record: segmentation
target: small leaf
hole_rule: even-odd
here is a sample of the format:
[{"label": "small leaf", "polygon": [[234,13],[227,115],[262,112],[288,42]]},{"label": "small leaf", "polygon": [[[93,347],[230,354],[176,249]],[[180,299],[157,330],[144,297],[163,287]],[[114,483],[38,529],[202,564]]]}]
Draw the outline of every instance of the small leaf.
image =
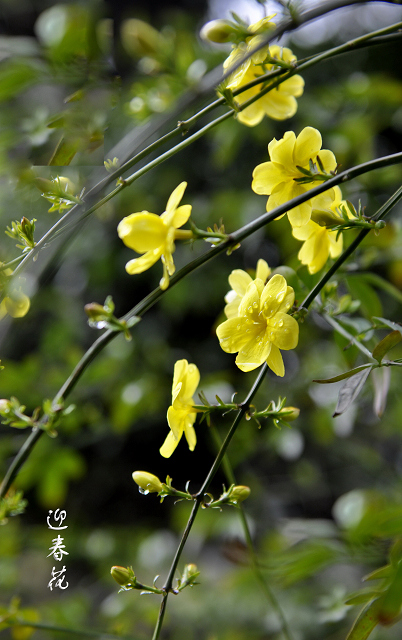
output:
[{"label": "small leaf", "polygon": [[66,139],[65,140],[64,135],[60,140],[48,164],[50,166],[68,166],[76,154],[80,147],[80,143],[78,140]]},{"label": "small leaf", "polygon": [[402,335],[402,325],[399,324],[391,321],[387,319],[381,317],[377,317],[373,316],[372,320],[376,320],[381,322],[385,325],[394,330],[399,331]]},{"label": "small leaf", "polygon": [[357,374],[357,373],[373,366],[370,362],[366,364],[362,365],[351,370],[338,375],[328,379],[314,379],[313,382],[324,384],[328,384],[333,383],[352,377]]},{"label": "small leaf", "polygon": [[367,605],[362,611],[354,623],[351,630],[345,640],[366,640],[377,625],[379,621],[378,619],[379,599],[377,598]]},{"label": "small leaf", "polygon": [[380,341],[373,350],[372,354],[375,359],[380,363],[387,352],[402,340],[402,334],[397,330],[393,331]]},{"label": "small leaf", "polygon": [[380,369],[376,369],[373,373],[374,395],[373,409],[377,416],[380,417],[383,415],[386,405],[388,393],[390,385],[391,373],[389,367],[383,367]]},{"label": "small leaf", "polygon": [[370,373],[372,367],[370,366],[360,371],[351,377],[341,388],[339,392],[337,405],[333,417],[343,414],[360,393]]},{"label": "small leaf", "polygon": [[345,604],[350,606],[355,605],[365,604],[369,601],[376,597],[380,596],[382,592],[380,591],[368,590],[370,591],[359,590],[361,591],[356,592],[352,594],[345,600]]},{"label": "small leaf", "polygon": [[388,564],[383,566],[378,569],[375,570],[361,579],[364,581],[380,579],[389,578],[392,573],[392,569],[391,565]]}]

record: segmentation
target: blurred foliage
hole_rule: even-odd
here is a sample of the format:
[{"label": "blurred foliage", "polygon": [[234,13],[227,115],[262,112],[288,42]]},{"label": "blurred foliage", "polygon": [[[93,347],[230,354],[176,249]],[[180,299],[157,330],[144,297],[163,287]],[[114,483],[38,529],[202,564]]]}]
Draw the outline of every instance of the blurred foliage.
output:
[{"label": "blurred foliage", "polygon": [[[158,451],[167,434],[166,411],[170,403],[173,366],[180,357],[196,363],[201,373],[200,388],[212,403],[217,393],[224,402],[243,400],[256,376],[236,370],[233,357],[220,350],[214,328],[222,321],[228,274],[234,269],[254,270],[259,257],[288,279],[299,305],[319,278],[297,262],[298,246],[285,217],[248,238],[236,252],[213,260],[170,289],[133,330],[131,343],[120,334],[95,358],[70,397],[76,409],[61,419],[56,439],[44,434],[23,468],[7,504],[0,504],[0,556],[0,631],[14,640],[26,640],[33,629],[10,625],[17,619],[63,628],[88,629],[140,639],[151,637],[160,601],[129,592],[118,593],[109,572],[112,565],[132,566],[142,582],[162,585],[189,514],[190,505],[139,494],[130,474],[140,468],[164,478],[169,474],[180,491],[189,479],[192,493],[199,488],[217,453],[205,420],[197,428],[198,447],[191,454],[182,441],[171,460],[162,459]],[[298,349],[284,354],[286,378],[268,374],[253,403],[261,409],[280,396],[302,411],[290,429],[276,430],[271,420],[243,421],[228,451],[238,482],[252,488],[244,507],[263,573],[279,601],[296,640],[344,640],[361,606],[374,599],[374,612],[382,626],[372,633],[373,640],[399,639],[401,624],[393,626],[400,598],[402,509],[401,398],[399,369],[379,370],[380,377],[370,376],[356,401],[338,418],[333,417],[341,382],[322,386],[312,380],[333,377],[368,361],[352,341],[358,337],[369,351],[393,329],[378,319],[400,323],[402,294],[402,225],[399,205],[378,235],[370,234],[321,295],[322,308],[310,313],[302,325]],[[62,236],[55,253],[44,251],[23,276],[23,289],[32,300],[29,315],[12,321],[8,316],[1,322],[1,398],[18,397],[30,414],[56,393],[99,332],[89,327],[83,306],[113,297],[116,317],[123,315],[159,284],[160,267],[131,278],[123,267],[132,254],[119,240],[115,227],[123,217],[137,211],[161,212],[174,186],[187,180],[186,201],[192,204],[194,220],[201,229],[223,220],[228,234],[265,212],[265,200],[250,190],[253,167],[268,160],[267,145],[272,138],[313,125],[322,132],[323,146],[333,150],[342,169],[401,149],[402,134],[402,81],[398,41],[326,60],[303,74],[307,85],[296,115],[288,122],[265,120],[255,128],[246,128],[234,119],[227,121],[104,205],[74,234]],[[170,3],[127,5],[112,18],[111,3],[36,3],[33,13],[28,2],[4,2],[0,40],[0,217],[3,230],[24,217],[34,221],[36,242],[63,213],[50,211],[34,180],[67,178],[78,195],[89,185],[119,139],[167,114],[184,92],[191,89],[228,55],[228,46],[208,46],[195,35],[208,18],[206,5]],[[280,624],[253,573],[237,509],[226,507],[221,512],[205,509],[199,513],[178,568],[197,563],[200,585],[169,599],[165,636],[173,639],[276,640],[281,637]],[[401,183],[400,164],[366,174],[342,187],[344,195],[372,215]],[[54,559],[47,557],[54,533],[46,527],[49,508],[67,510],[64,532],[68,589],[56,593],[47,588]],[[0,465],[2,477],[27,435],[1,424]],[[336,38],[308,47],[291,34],[287,42],[299,59],[339,43]],[[206,250],[199,244],[181,244],[174,255],[177,269]],[[15,241],[3,235],[0,258],[4,263],[16,257]],[[72,637],[65,632],[37,629],[32,640]],[[361,582],[368,573],[386,567],[373,588]],[[230,424],[231,414],[213,421],[223,438]],[[226,479],[220,470],[210,490],[218,496]],[[344,329],[342,336],[317,311],[324,311]],[[402,358],[402,346],[396,343],[389,357]],[[179,115],[182,121],[195,113],[192,107]],[[15,28],[15,3],[22,17]],[[356,231],[344,233],[348,245]]]}]

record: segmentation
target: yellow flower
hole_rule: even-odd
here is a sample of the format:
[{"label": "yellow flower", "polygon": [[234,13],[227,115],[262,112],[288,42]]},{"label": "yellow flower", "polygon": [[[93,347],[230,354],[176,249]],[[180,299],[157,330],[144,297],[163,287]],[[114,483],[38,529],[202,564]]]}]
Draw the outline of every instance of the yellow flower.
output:
[{"label": "yellow flower", "polygon": [[[240,303],[246,292],[248,285],[253,281],[250,275],[247,272],[237,269],[232,271],[229,277],[229,283],[232,288],[225,296],[226,305],[224,311],[228,319],[230,318],[237,317]],[[264,284],[271,272],[271,270],[265,260],[259,259],[257,263],[256,272],[256,278],[262,280]]]},{"label": "yellow flower", "polygon": [[[296,97],[300,97],[304,90],[304,79],[299,75],[294,75],[283,82],[237,114],[237,120],[248,126],[254,126],[260,123],[264,115],[277,120],[283,120],[292,117],[297,111],[297,104]],[[270,62],[263,63],[262,56],[266,57],[268,53],[271,57],[289,63],[298,60],[290,49],[272,45],[264,48],[252,57],[246,69],[243,68],[241,73],[235,71],[227,86],[233,90],[237,89],[254,80],[258,77],[277,68],[278,67]],[[236,96],[236,101],[241,105],[261,91],[263,84],[259,84]],[[254,42],[252,47],[249,46],[234,56],[232,51],[233,60],[229,63],[234,64],[236,56],[244,55],[251,48],[255,46]],[[260,60],[255,61],[258,55]],[[259,36],[251,39],[256,40]]]},{"label": "yellow flower", "polygon": [[175,249],[174,239],[192,238],[192,231],[177,231],[177,229],[187,222],[191,213],[191,205],[178,206],[183,196],[187,183],[183,181],[172,193],[167,203],[166,210],[161,216],[145,211],[134,213],[122,219],[117,228],[119,237],[123,240],[124,244],[138,253],[144,253],[141,257],[130,260],[126,265],[126,270],[130,275],[141,273],[149,268],[161,258],[163,266],[163,276],[160,282],[161,289],[166,289],[169,284],[169,277],[176,271],[172,256]]},{"label": "yellow flower", "polygon": [[[271,20],[277,14],[273,14],[250,25],[246,32],[250,34],[244,41],[234,47],[230,55],[223,63],[224,70],[227,71],[238,63],[248,52],[257,47],[259,43],[265,39],[268,31],[274,30],[276,25]],[[243,78],[248,70],[256,65],[262,65],[269,52],[269,45],[265,45],[244,61],[233,73],[230,77],[228,86],[233,89],[244,85]],[[261,70],[259,75],[265,73]]]},{"label": "yellow flower", "polygon": [[19,318],[24,316],[28,313],[30,306],[30,298],[20,291],[15,290],[9,295],[4,298],[0,304],[0,320],[4,318],[7,314],[14,318]]},{"label": "yellow flower", "polygon": [[[343,219],[337,210],[340,205],[345,204],[341,199],[342,197],[339,187],[335,187],[335,200],[328,202],[327,192],[313,199],[313,206],[312,219],[305,225],[301,227],[293,228],[292,233],[295,238],[304,242],[298,254],[299,259],[303,265],[307,265],[310,273],[315,274],[323,268],[327,261],[329,256],[334,259],[341,254],[343,246],[343,238],[341,233],[337,236],[338,232],[326,227],[325,222],[332,224],[342,223]],[[353,216],[346,205],[344,208],[351,219]]]},{"label": "yellow flower", "polygon": [[[253,176],[252,189],[258,194],[270,195],[267,202],[267,212],[296,197],[304,194],[319,183],[313,179],[309,182],[298,182],[299,179],[306,179],[306,175],[298,167],[310,172],[310,159],[317,167],[321,163],[325,172],[329,173],[335,171],[337,164],[334,154],[329,150],[321,149],[322,141],[321,134],[317,129],[310,127],[305,127],[297,137],[293,131],[286,132],[283,138],[278,141],[274,138],[268,145],[270,161],[260,164],[254,169]],[[293,227],[299,227],[308,223],[313,206],[311,199],[287,212],[289,219]],[[336,195],[329,196],[334,200]]]},{"label": "yellow flower", "polygon": [[189,364],[187,360],[183,359],[175,362],[172,390],[172,405],[168,408],[167,417],[168,424],[171,430],[160,450],[161,455],[166,458],[170,457],[176,448],[184,432],[190,450],[193,451],[196,444],[196,437],[193,425],[196,418],[196,412],[193,408],[194,402],[193,396],[199,383],[200,375],[198,368],[195,364]]},{"label": "yellow flower", "polygon": [[304,242],[298,254],[298,258],[302,264],[308,266],[309,273],[314,274],[321,270],[326,263],[329,257],[334,258],[338,257],[342,251],[343,241],[341,233],[337,239],[337,232],[329,230],[325,225],[321,225],[313,220],[317,214],[318,218],[327,212],[335,224],[337,217],[341,223],[343,218],[336,211],[336,207],[340,205],[342,196],[339,187],[334,187],[335,199],[331,202],[326,193],[313,199],[313,208],[312,218],[304,225],[300,227],[293,227],[292,232],[293,236],[299,240]]},{"label": "yellow flower", "polygon": [[283,377],[285,371],[280,349],[287,350],[295,348],[298,342],[299,329],[296,320],[287,314],[294,301],[294,293],[293,288],[288,286],[284,276],[275,274],[266,285],[258,278],[249,284],[238,308],[238,316],[230,318],[217,327],[217,333],[222,349],[228,353],[238,353],[236,364],[243,371],[247,372],[255,369],[260,366],[266,361],[271,370],[277,375]]}]

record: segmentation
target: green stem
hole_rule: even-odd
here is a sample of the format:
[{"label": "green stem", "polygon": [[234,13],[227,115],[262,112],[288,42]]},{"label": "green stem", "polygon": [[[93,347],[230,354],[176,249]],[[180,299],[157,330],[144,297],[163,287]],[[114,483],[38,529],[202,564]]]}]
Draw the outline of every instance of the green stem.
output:
[{"label": "green stem", "polygon": [[347,339],[352,343],[363,353],[369,358],[374,360],[372,355],[370,351],[359,341],[339,324],[337,320],[328,314],[322,313],[322,317],[341,335]]},{"label": "green stem", "polygon": [[17,618],[10,624],[14,627],[26,627],[48,631],[66,633],[83,637],[99,638],[101,640],[134,640],[133,636],[127,636],[117,635],[101,632],[67,628],[62,627],[45,623],[38,623]]},{"label": "green stem", "polygon": [[[262,588],[267,599],[278,617],[280,621],[283,635],[286,640],[293,640],[292,635],[281,607],[269,585],[266,581],[260,567],[252,539],[246,516],[244,509],[243,504],[239,504],[238,509],[250,557],[255,575]],[[231,485],[237,483],[234,473],[227,454],[226,454],[223,460],[222,466],[228,482]],[[211,425],[210,430],[218,448],[222,447],[222,441],[215,426]]]},{"label": "green stem", "polygon": [[240,404],[240,408],[236,417],[206,478],[201,488],[195,497],[195,501],[191,513],[169,571],[164,588],[164,592],[152,640],[157,640],[162,626],[168,597],[177,567],[186,542],[196,517],[198,510],[211,483],[224,458],[227,449],[235,433],[238,426],[248,409],[253,398],[260,386],[266,374],[268,368],[265,362],[258,376],[244,402]]},{"label": "green stem", "polygon": [[21,255],[22,256],[19,256],[6,263],[0,264],[0,272],[5,270],[15,265],[15,264],[19,264],[20,262],[25,256]]}]

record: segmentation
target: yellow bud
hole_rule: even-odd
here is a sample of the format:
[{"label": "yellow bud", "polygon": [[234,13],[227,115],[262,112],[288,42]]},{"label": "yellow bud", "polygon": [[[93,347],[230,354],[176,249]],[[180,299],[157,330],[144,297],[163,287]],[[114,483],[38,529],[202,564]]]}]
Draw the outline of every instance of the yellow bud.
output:
[{"label": "yellow bud", "polygon": [[194,582],[200,573],[196,565],[192,563],[185,565],[185,566],[180,584],[181,588],[183,588],[186,586],[193,586]]},{"label": "yellow bud", "polygon": [[144,471],[137,471],[132,474],[133,479],[139,487],[141,493],[145,495],[155,492],[158,493],[163,490],[163,486],[159,478],[152,474]]},{"label": "yellow bud", "polygon": [[158,55],[163,47],[163,38],[159,32],[147,23],[141,20],[132,18],[124,21],[121,28],[121,35],[122,43],[127,53],[136,57],[151,56]]},{"label": "yellow bud", "polygon": [[230,502],[233,504],[237,504],[241,502],[242,502],[248,498],[251,492],[250,488],[247,486],[241,485],[239,485],[234,487],[230,495]]},{"label": "yellow bud", "polygon": [[312,211],[311,220],[317,224],[321,226],[331,227],[331,226],[342,223],[342,219],[334,214],[334,213],[328,210],[323,210],[313,209]]},{"label": "yellow bud", "polygon": [[119,566],[113,566],[110,572],[115,581],[121,586],[126,586],[130,584],[135,584],[136,581],[134,573],[132,569]]},{"label": "yellow bud", "polygon": [[10,400],[6,399],[0,399],[0,413],[6,413],[10,410],[11,406],[11,404]]},{"label": "yellow bud", "polygon": [[200,32],[200,36],[203,40],[218,43],[225,43],[231,41],[234,33],[233,28],[226,20],[218,19],[207,22],[202,28]]},{"label": "yellow bud", "polygon": [[288,406],[290,407],[284,407],[282,410],[283,413],[287,412],[291,412],[286,415],[282,416],[286,422],[290,422],[298,418],[298,417],[300,413],[300,409],[292,406]]}]

